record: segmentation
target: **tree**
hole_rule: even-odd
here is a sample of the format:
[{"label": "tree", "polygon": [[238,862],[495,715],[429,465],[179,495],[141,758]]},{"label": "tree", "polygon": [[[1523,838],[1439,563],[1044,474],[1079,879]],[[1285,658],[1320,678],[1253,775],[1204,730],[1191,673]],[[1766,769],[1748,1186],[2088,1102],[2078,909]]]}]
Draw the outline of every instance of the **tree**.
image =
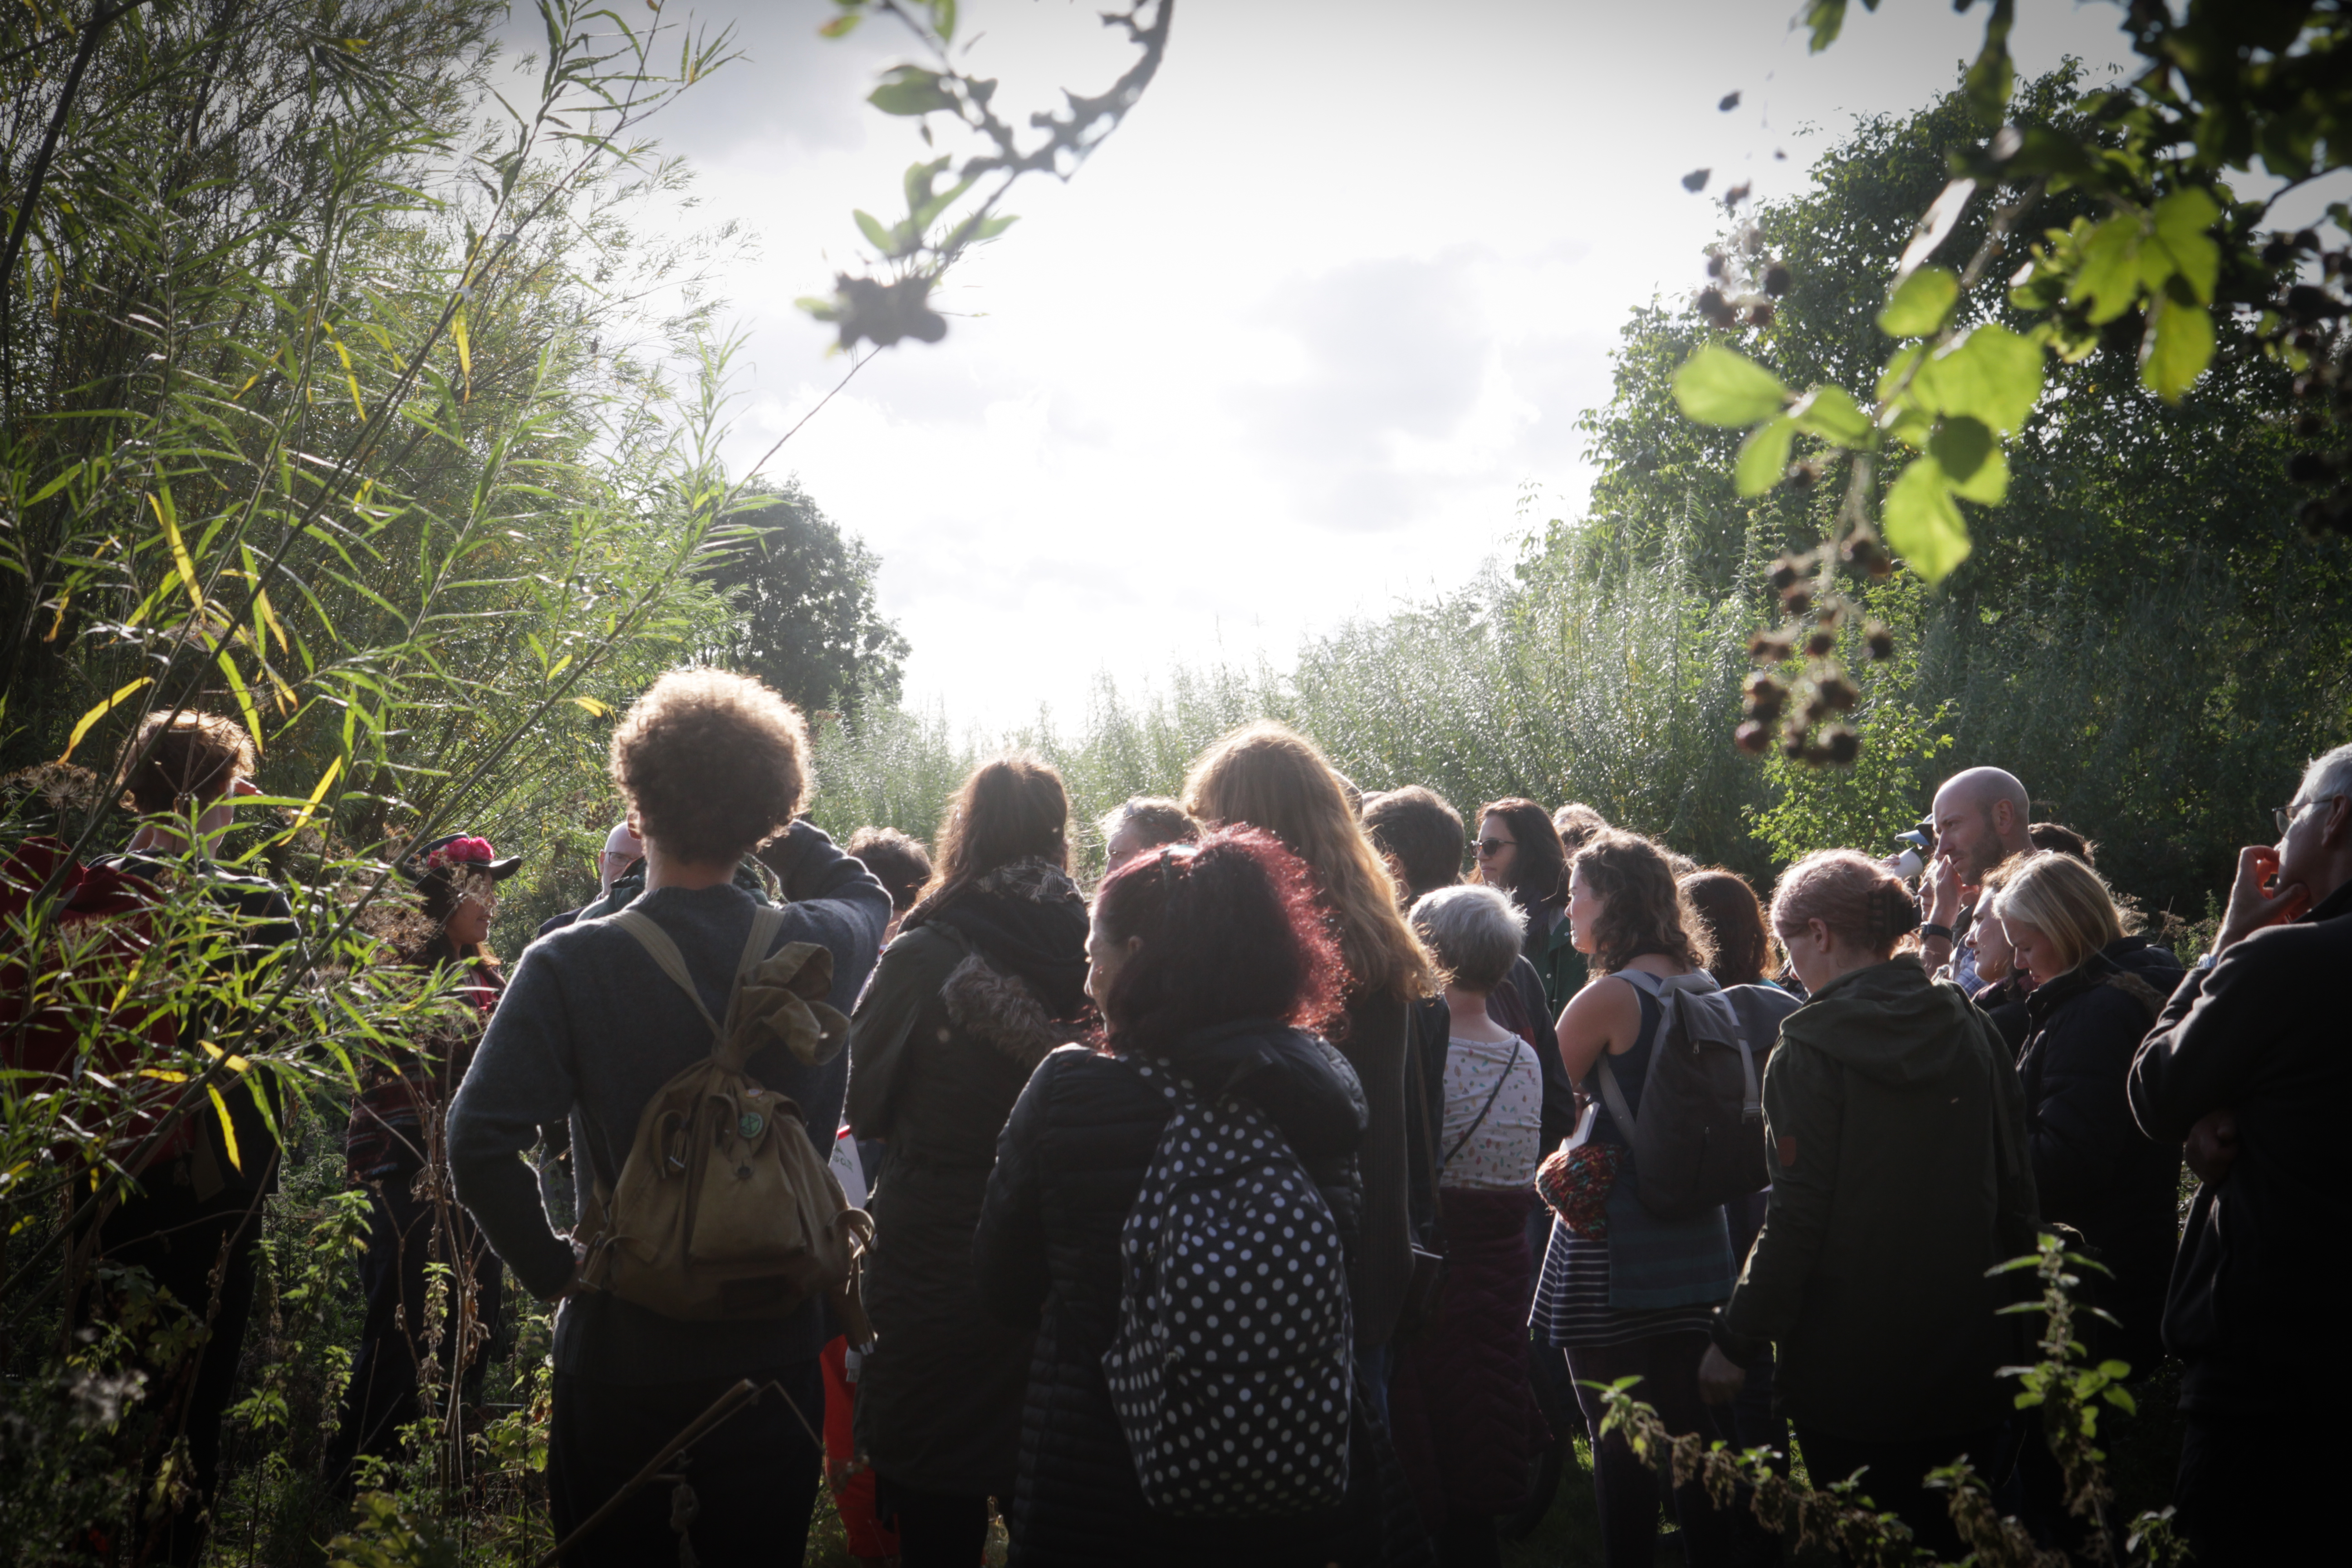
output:
[{"label": "tree", "polygon": [[880,560],[860,539],[844,534],[794,480],[778,486],[756,479],[745,488],[740,505],[745,533],[704,576],[711,586],[727,595],[731,612],[709,656],[716,662],[760,678],[805,712],[835,711],[853,716],[869,704],[894,705],[899,697],[901,665],[910,647],[895,624],[877,614],[875,579]]},{"label": "tree", "polygon": [[[2023,777],[2042,808],[2107,842],[2104,865],[2143,898],[2194,910],[2258,823],[2244,796],[2250,780],[2286,777],[2352,721],[2352,563],[2298,525],[2305,495],[2285,471],[2299,405],[2295,373],[2268,351],[2256,320],[2221,318],[2211,365],[2176,404],[2148,395],[2140,384],[2140,332],[2123,326],[2041,372],[2048,389],[1997,452],[2006,504],[1959,500],[1970,550],[1925,600],[1915,627],[1891,615],[1895,671],[1846,673],[1840,653],[1866,649],[1874,586],[1860,587],[1835,626],[1811,611],[1822,583],[1809,547],[1836,526],[1848,497],[1827,479],[1853,457],[1831,439],[1797,428],[1764,485],[1743,473],[1740,432],[1685,417],[1678,393],[1688,366],[1723,335],[1699,298],[1636,310],[1623,330],[1612,398],[1581,422],[1601,470],[1584,519],[1556,524],[1525,578],[1559,577],[1563,592],[1617,593],[1664,568],[1759,615],[1781,607],[1791,625],[1758,639],[1768,667],[1748,679],[1749,737],[1769,746],[1776,720],[1804,718],[1795,756],[1783,750],[1770,772],[1778,808],[1811,795],[1789,770],[1864,714],[1853,749],[1900,735],[1905,743],[1866,786],[1824,786],[1821,808],[1761,819],[1778,847],[1853,818],[1835,804],[1860,787],[1877,815],[1901,815],[1881,786],[1906,775],[1918,749],[1910,722],[1887,728],[1885,701],[1935,720],[1951,766],[1996,763]],[[1905,249],[1919,210],[1948,182],[1949,161],[1982,140],[1964,87],[1912,116],[1866,121],[1819,159],[1809,191],[1736,217],[1717,251],[1725,271],[1779,269],[1781,290],[1761,324],[1740,328],[1750,367],[1780,385],[1838,387],[1872,375],[1887,343],[1874,268]],[[2029,130],[2092,136],[2073,71],[2020,85],[2012,113]],[[1982,292],[1968,306],[1977,323],[2023,338],[2035,329],[2031,307]],[[1953,231],[1960,250],[1982,245],[1992,219],[1971,213]],[[2054,197],[2056,218],[2089,197]],[[1924,585],[1906,569],[1884,586]],[[1829,655],[1801,656],[1815,637]]]},{"label": "tree", "polygon": [[[1785,555],[1773,571],[1789,624],[1759,644],[1759,658],[1828,631],[1853,610],[1841,573],[1885,576],[1890,549],[1932,584],[1955,572],[1979,543],[1961,504],[2010,501],[2016,457],[2054,370],[2131,355],[2135,375],[2095,374],[2067,415],[2122,441],[2141,420],[2141,389],[2168,405],[2200,392],[2243,393],[2248,346],[2266,357],[2300,406],[2291,424],[2298,443],[2336,448],[2282,454],[2284,477],[2310,489],[2296,515],[2312,533],[2352,531],[2352,341],[2344,284],[2352,250],[2326,251],[2315,231],[2264,232],[2274,202],[2240,199],[2228,179],[2259,172],[2299,186],[2343,167],[2351,150],[2345,85],[2352,24],[2339,0],[2256,5],[2130,4],[2125,24],[2144,69],[2115,89],[2084,97],[2060,118],[2037,118],[2032,92],[2017,100],[2007,47],[2014,0],[1991,0],[1983,50],[1955,95],[1974,134],[1946,153],[1947,179],[1895,256],[1876,327],[1897,346],[1867,356],[1880,370],[1865,395],[1855,365],[1811,383],[1792,383],[1720,342],[1706,342],[1675,373],[1676,401],[1694,421],[1747,432],[1733,469],[1738,493],[1751,496],[1843,468],[1842,498],[1818,545]],[[1708,325],[1722,335],[1771,324],[1794,275],[1750,225],[1734,247],[1716,250],[1699,302]],[[1796,693],[1768,689],[1738,740],[1757,752],[1773,744],[1764,709],[1787,715],[1778,739],[1788,755],[1810,762],[1850,760],[1858,742],[1818,701],[1824,682],[1845,679],[1834,655],[1803,667]],[[1847,17],[1846,0],[1814,0],[1805,13],[1815,51],[1831,46]],[[1789,465],[1798,437],[1821,441],[1822,456]],[[2352,228],[2352,207],[2329,209],[2337,229]],[[2048,541],[2042,559],[2062,557],[2063,539]]]}]

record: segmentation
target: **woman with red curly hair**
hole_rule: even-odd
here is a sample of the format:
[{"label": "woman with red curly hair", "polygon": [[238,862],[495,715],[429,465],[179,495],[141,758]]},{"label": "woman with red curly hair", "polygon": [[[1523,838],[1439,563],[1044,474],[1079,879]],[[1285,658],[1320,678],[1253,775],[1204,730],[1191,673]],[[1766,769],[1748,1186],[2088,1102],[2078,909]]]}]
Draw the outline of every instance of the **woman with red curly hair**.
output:
[{"label": "woman with red curly hair", "polygon": [[1392,1456],[1354,1403],[1347,1496],[1337,1510],[1238,1521],[1173,1519],[1148,1506],[1101,1361],[1118,1326],[1122,1287],[1121,1233],[1171,1113],[1171,1103],[1142,1069],[1162,1063],[1193,1083],[1248,1100],[1278,1129],[1318,1184],[1345,1237],[1353,1242],[1363,1205],[1354,1157],[1368,1125],[1363,1093],[1343,1058],[1314,1031],[1338,1013],[1345,973],[1307,868],[1265,831],[1232,827],[1134,857],[1101,886],[1089,934],[1089,988],[1104,1016],[1103,1045],[1057,1049],[1032,1075],[1002,1135],[973,1249],[983,1306],[1002,1320],[1039,1330],[1022,1426],[1019,1478],[1007,1516],[1014,1562],[1026,1565],[1365,1562],[1377,1557]]}]

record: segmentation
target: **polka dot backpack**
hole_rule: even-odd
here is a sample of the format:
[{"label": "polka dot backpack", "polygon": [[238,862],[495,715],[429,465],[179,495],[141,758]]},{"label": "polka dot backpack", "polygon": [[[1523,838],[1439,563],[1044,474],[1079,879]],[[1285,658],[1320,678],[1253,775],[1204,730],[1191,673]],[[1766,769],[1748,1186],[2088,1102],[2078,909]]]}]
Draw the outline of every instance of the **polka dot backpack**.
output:
[{"label": "polka dot backpack", "polygon": [[1283,1135],[1251,1102],[1232,1095],[1207,1103],[1165,1062],[1129,1063],[1175,1106],[1123,1228],[1120,1325],[1102,1362],[1149,1506],[1174,1517],[1246,1518],[1305,1513],[1337,1507],[1348,1489],[1352,1323],[1342,1244],[1328,1204]]}]

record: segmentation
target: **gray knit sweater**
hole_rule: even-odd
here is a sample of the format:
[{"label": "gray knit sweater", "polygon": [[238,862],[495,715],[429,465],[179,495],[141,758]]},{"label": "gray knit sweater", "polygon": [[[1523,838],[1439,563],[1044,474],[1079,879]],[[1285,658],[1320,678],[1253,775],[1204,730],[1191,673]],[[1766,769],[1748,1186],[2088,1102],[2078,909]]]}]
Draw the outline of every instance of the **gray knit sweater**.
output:
[{"label": "gray knit sweater", "polygon": [[[670,1078],[709,1055],[709,1027],[635,939],[602,918],[552,931],[527,948],[450,1109],[446,1139],[457,1193],[509,1268],[539,1297],[561,1290],[572,1268],[571,1244],[550,1226],[534,1173],[520,1155],[539,1140],[539,1126],[570,1117],[577,1190],[584,1205],[593,1173],[614,1184],[646,1104]],[[733,1375],[815,1356],[822,1345],[815,1303],[782,1320],[687,1323],[604,1295],[570,1299],[558,1315],[554,1363],[560,1372],[612,1383],[643,1384]],[[789,905],[776,944],[813,941],[834,956],[832,1005],[847,1013],[875,962],[891,904],[881,884],[814,827],[802,822],[762,857],[781,871]],[[725,885],[700,889],[657,889],[631,905],[657,921],[676,941],[711,1014],[724,1016],[729,986],[758,903],[742,889]],[[793,1063],[781,1045],[751,1058],[751,1075],[799,1102],[820,1153],[829,1154],[845,1086],[846,1053],[814,1069]]]}]

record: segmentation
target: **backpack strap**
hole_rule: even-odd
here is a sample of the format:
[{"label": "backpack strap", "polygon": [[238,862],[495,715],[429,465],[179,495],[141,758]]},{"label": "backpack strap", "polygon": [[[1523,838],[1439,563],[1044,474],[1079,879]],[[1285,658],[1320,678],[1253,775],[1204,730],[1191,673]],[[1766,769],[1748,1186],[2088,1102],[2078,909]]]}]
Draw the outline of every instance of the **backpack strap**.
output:
[{"label": "backpack strap", "polygon": [[1479,1114],[1448,1152],[1436,1169],[1440,1176],[1488,1118],[1511,1071],[1516,1066],[1518,1048],[1526,1043],[1514,1033],[1511,1041],[1513,1053],[1497,1076],[1496,1083]]},{"label": "backpack strap", "polygon": [[[640,910],[628,908],[608,918],[639,942],[667,975],[686,994],[712,1031],[714,1054],[724,1046],[728,1035],[705,1005],[676,942],[660,925]],[[755,910],[746,942],[734,971],[730,989],[729,1010],[731,1018],[744,978],[766,955],[782,926],[784,910],[772,905]]]}]

